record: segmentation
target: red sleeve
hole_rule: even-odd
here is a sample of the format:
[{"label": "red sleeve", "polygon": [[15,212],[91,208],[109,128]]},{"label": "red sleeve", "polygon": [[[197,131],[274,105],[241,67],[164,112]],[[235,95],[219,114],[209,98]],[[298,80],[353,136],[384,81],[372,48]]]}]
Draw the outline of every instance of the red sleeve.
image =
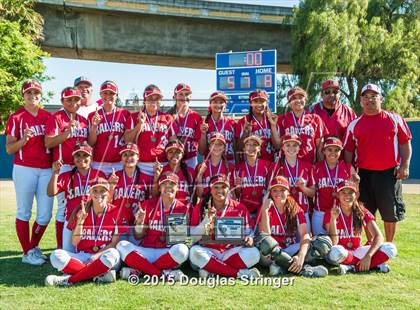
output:
[{"label": "red sleeve", "polygon": [[8,135],[12,136],[18,139],[19,139],[20,134],[19,133],[19,125],[15,115],[13,115],[8,119],[5,130],[5,134]]},{"label": "red sleeve", "polygon": [[312,165],[308,164],[303,168],[307,171],[306,172],[308,177],[308,180],[306,186],[308,187],[312,187],[315,183],[315,181],[313,175],[313,169]]},{"label": "red sleeve", "polygon": [[189,166],[187,170],[189,174],[191,179],[193,182],[194,184],[195,180],[196,174],[195,170],[190,167]]},{"label": "red sleeve", "polygon": [[[76,226],[77,224],[77,213],[79,209],[80,208],[80,204],[76,206],[73,212],[75,212],[74,215],[75,216],[71,219],[69,221],[67,225],[67,228],[72,231]],[[76,209],[77,211],[75,211]]]},{"label": "red sleeve", "polygon": [[201,134],[201,129],[200,131],[201,125],[203,122],[203,120],[201,116],[197,113],[197,121],[195,133],[194,138],[195,141],[199,141]]},{"label": "red sleeve", "polygon": [[50,136],[55,136],[58,134],[57,129],[57,124],[56,117],[53,115],[47,120],[45,130],[45,135]]},{"label": "red sleeve", "polygon": [[323,222],[324,226],[325,224],[329,224],[331,217],[331,213],[329,212],[325,212]]},{"label": "red sleeve", "polygon": [[277,129],[280,137],[282,137],[285,133],[283,123],[284,115],[279,115],[277,121]]},{"label": "red sleeve", "polygon": [[134,122],[132,117],[129,111],[125,110],[124,113],[124,115],[126,119],[124,125],[125,130],[130,130],[134,128]]},{"label": "red sleeve", "polygon": [[[353,131],[348,128],[346,132],[345,138],[344,141],[344,150],[349,152],[352,153],[354,152],[355,148],[355,146],[353,136]],[[354,128],[353,129],[354,131]]]},{"label": "red sleeve", "polygon": [[144,221],[144,225],[146,225],[148,224],[150,220],[151,212],[153,212],[150,202],[147,199],[141,206],[146,213],[145,216]]},{"label": "red sleeve", "polygon": [[70,175],[70,173],[64,173],[60,175],[59,176],[57,180],[57,188],[59,193],[64,191],[66,190]]},{"label": "red sleeve", "polygon": [[408,141],[412,139],[412,135],[410,130],[405,120],[401,116],[397,115],[396,114],[396,118],[398,121],[398,143],[401,145],[406,144]]},{"label": "red sleeve", "polygon": [[298,225],[305,224],[306,224],[306,220],[303,210],[300,208],[297,214]]},{"label": "red sleeve", "polygon": [[191,226],[195,226],[199,225],[200,221],[200,212],[201,204],[198,204],[194,206],[191,217],[190,224]]},{"label": "red sleeve", "polygon": [[373,216],[371,212],[366,209],[364,209],[363,212],[364,212],[363,221],[365,226],[371,221],[375,221],[375,217]]},{"label": "red sleeve", "polygon": [[125,234],[129,232],[130,230],[130,228],[127,215],[126,216],[127,210],[128,209],[123,206],[119,206],[121,207],[117,208],[118,210],[117,217],[118,215],[117,222],[115,228],[115,234]]},{"label": "red sleeve", "polygon": [[239,139],[241,137],[242,133],[242,129],[245,122],[245,117],[242,118],[235,124],[234,129],[234,135],[236,139]]},{"label": "red sleeve", "polygon": [[327,130],[325,125],[321,118],[316,114],[312,114],[314,117],[314,123],[316,124],[315,133],[315,139],[319,139],[323,137],[328,135],[328,130]]}]

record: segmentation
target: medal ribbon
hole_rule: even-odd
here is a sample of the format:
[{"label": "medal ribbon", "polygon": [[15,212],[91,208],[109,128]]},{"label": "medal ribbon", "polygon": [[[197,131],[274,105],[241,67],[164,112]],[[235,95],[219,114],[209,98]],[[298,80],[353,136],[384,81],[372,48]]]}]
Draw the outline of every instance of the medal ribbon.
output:
[{"label": "medal ribbon", "polygon": [[350,231],[348,228],[342,211],[340,207],[340,212],[341,218],[345,227],[347,238],[349,238],[349,240],[352,236],[353,238],[353,217],[351,220]]},{"label": "medal ribbon", "polygon": [[152,123],[146,110],[146,118],[150,128],[152,132],[153,137],[154,136],[157,129],[158,114],[158,110],[156,113],[155,121],[153,126],[152,127]]},{"label": "medal ribbon", "polygon": [[131,195],[133,190],[133,186],[136,178],[137,170],[134,171],[134,172],[130,186],[129,185],[130,190],[128,191],[127,183],[126,178],[126,174],[124,170],[123,172],[124,190],[124,197],[126,198],[130,198]]},{"label": "medal ribbon", "polygon": [[250,169],[246,160],[245,161],[245,165],[247,172],[248,177],[247,178],[249,182],[252,186],[253,188],[255,187],[255,183],[256,175],[258,168],[258,160],[257,158],[256,163],[254,169],[254,176],[252,180],[251,176]]},{"label": "medal ribbon", "polygon": [[285,237],[286,235],[285,227],[281,219],[281,216],[277,208],[273,202],[275,212],[276,212],[278,218],[284,234]]},{"label": "medal ribbon", "polygon": [[[159,203],[160,203],[161,219],[162,226],[164,226],[164,207],[162,198],[160,198]],[[174,199],[173,203],[171,205],[169,210],[169,214],[171,214],[176,203],[176,199]]]},{"label": "medal ribbon", "polygon": [[254,115],[252,115],[253,118],[260,128],[261,128],[264,134],[264,129],[268,130],[267,124],[266,121],[265,116],[263,117],[263,121],[265,124],[264,128],[261,123],[258,121]]},{"label": "medal ribbon", "polygon": [[[213,162],[209,161],[209,167],[210,175],[210,179],[213,175],[212,168],[212,163]],[[218,166],[217,170],[217,174],[219,174],[221,169],[222,164],[222,160],[220,160]]]},{"label": "medal ribbon", "polygon": [[177,117],[178,119],[177,123],[180,130],[180,134],[182,137],[185,133],[185,130],[189,115],[189,109],[186,114],[184,119],[183,126],[180,126],[179,122],[179,118],[180,118],[177,113]]},{"label": "medal ribbon", "polygon": [[293,111],[291,112],[294,122],[295,126],[298,130],[298,135],[302,134],[300,133],[301,129],[303,126],[305,112],[304,110],[302,114],[299,119],[300,120],[297,120],[295,115]]},{"label": "medal ribbon", "polygon": [[330,170],[328,166],[326,161],[324,161],[326,170],[328,175],[328,177],[330,181],[333,186],[333,188],[336,188],[336,185],[338,173],[338,162],[335,168],[335,170],[334,183],[331,177]]},{"label": "medal ribbon", "polygon": [[296,183],[298,178],[299,161],[297,159],[296,161],[295,172],[295,176],[292,175],[291,168],[288,163],[286,159],[285,161],[285,164],[292,181],[291,184],[292,182],[291,186],[295,186]]},{"label": "medal ribbon", "polygon": [[81,196],[85,196],[87,191],[88,185],[88,183],[90,176],[91,169],[89,167],[88,172],[86,179],[86,182],[84,186],[81,178],[80,172],[77,173],[78,178],[79,186],[78,185],[81,195]]},{"label": "medal ribbon", "polygon": [[222,121],[222,126],[220,130],[220,132],[217,125],[212,115],[211,118],[211,119],[215,128],[218,133],[224,133],[225,121],[223,116],[221,117]]},{"label": "medal ribbon", "polygon": [[112,110],[112,116],[111,123],[109,123],[106,117],[105,111],[103,107],[102,109],[102,113],[104,117],[104,119],[109,129],[110,133],[111,134],[112,134],[114,125],[114,121],[116,108],[115,106]]},{"label": "medal ribbon", "polygon": [[103,212],[100,224],[97,233],[96,231],[94,214],[93,210],[93,206],[91,209],[92,223],[93,227],[94,239],[95,246],[99,235],[106,213],[107,209],[107,204]]}]

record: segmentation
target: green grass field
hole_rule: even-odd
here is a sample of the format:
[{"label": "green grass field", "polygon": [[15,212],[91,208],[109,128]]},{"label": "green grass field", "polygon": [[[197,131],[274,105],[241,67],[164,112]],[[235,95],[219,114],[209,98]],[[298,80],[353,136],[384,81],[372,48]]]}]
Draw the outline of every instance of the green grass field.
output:
[{"label": "green grass field", "polygon": [[[48,264],[38,268],[21,263],[21,249],[15,233],[14,223],[15,219],[15,197],[13,189],[0,182],[0,309],[14,308],[33,309],[52,307],[64,309],[75,308],[201,308],[209,307],[216,308],[292,308],[296,309],[307,308],[380,308],[420,309],[420,303],[420,195],[404,195],[407,206],[407,219],[399,225],[395,242],[398,248],[398,257],[389,263],[392,270],[388,275],[375,272],[354,275],[338,276],[333,268],[328,277],[321,279],[294,278],[294,285],[277,288],[272,285],[245,285],[238,280],[235,285],[211,288],[201,285],[167,285],[147,286],[143,284],[134,287],[122,280],[106,285],[86,283],[64,288],[44,288],[44,278],[49,274],[57,272]],[[41,244],[44,253],[50,253],[55,247],[54,225],[50,225]],[[197,276],[186,267],[185,270],[191,275]]]}]

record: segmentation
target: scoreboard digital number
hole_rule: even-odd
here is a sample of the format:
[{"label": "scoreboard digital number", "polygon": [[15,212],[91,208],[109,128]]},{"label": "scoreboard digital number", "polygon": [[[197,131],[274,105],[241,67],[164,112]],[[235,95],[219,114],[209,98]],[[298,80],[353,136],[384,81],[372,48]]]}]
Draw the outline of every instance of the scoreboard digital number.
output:
[{"label": "scoreboard digital number", "polygon": [[225,92],[228,98],[227,109],[228,113],[244,114],[249,112],[248,93],[256,89],[262,89],[268,92],[270,98],[269,103],[270,109],[275,112],[276,110],[276,69],[277,59],[276,50],[262,50],[260,51],[234,52],[216,54],[216,72],[217,90]]}]

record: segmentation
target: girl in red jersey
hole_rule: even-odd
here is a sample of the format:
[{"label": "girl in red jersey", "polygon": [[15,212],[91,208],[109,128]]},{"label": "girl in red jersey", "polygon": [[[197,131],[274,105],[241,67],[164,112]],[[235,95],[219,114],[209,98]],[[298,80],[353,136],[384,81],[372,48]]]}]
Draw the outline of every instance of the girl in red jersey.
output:
[{"label": "girl in red jersey", "polygon": [[291,189],[291,195],[302,209],[305,215],[308,233],[311,234],[311,227],[309,215],[309,199],[312,199],[315,195],[315,185],[312,173],[312,165],[304,160],[298,158],[298,155],[301,144],[301,142],[298,136],[294,134],[290,135],[284,135],[282,138],[282,151],[284,155],[284,159],[280,159],[280,163],[272,164],[274,176],[281,175],[287,178]]},{"label": "girl in red jersey", "polygon": [[[197,170],[196,187],[197,191],[197,195],[200,199],[207,194],[210,190],[209,185],[209,181],[214,175],[221,174],[227,175],[230,180],[233,181],[234,165],[229,164],[225,156],[226,146],[226,141],[224,135],[215,131],[211,136],[209,142],[210,152],[208,156],[209,158],[205,160],[198,166]],[[233,185],[233,182],[230,183]]]},{"label": "girl in red jersey", "polygon": [[223,134],[226,142],[226,157],[229,163],[234,164],[235,160],[234,145],[234,132],[236,124],[234,119],[224,115],[223,114],[226,108],[227,96],[222,92],[216,91],[210,95],[210,102],[209,111],[204,121],[201,126],[200,131],[201,131],[199,143],[199,150],[202,155],[207,156],[209,152],[209,142],[213,134],[217,132]]},{"label": "girl in red jersey", "polygon": [[[175,173],[179,179],[179,188],[176,195],[176,199],[189,206],[192,201],[195,176],[195,171],[186,165],[182,160],[184,153],[184,149],[183,144],[176,140],[171,140],[167,145],[165,150],[168,163],[169,164],[162,168],[162,173],[171,172]],[[159,192],[158,180],[160,176],[160,173],[154,177],[153,190],[153,197],[158,196]]]},{"label": "girl in red jersey", "polygon": [[[42,265],[46,259],[39,248],[38,245],[52,216],[53,199],[48,196],[46,190],[48,182],[51,176],[51,155],[44,142],[46,123],[52,114],[38,107],[42,97],[42,87],[37,81],[28,81],[23,83],[21,91],[25,104],[9,117],[6,126],[6,151],[9,155],[14,154],[13,167],[13,180],[15,188],[17,205],[16,216],[16,232],[23,251],[22,262],[33,265]],[[32,235],[30,236],[29,221],[31,217],[34,197],[36,197],[37,203],[36,219],[32,227]]]},{"label": "girl in red jersey", "polygon": [[307,277],[324,277],[328,274],[328,270],[322,266],[313,267],[304,263],[308,261],[307,256],[310,246],[311,241],[307,227],[304,212],[290,195],[290,190],[288,180],[282,176],[275,176],[270,184],[270,198],[266,199],[261,208],[261,218],[259,224],[260,235],[258,244],[262,255],[262,262],[265,264],[270,264],[270,275],[274,276],[287,273],[287,271]]},{"label": "girl in red jersey", "polygon": [[[244,141],[245,138],[250,135],[255,135],[260,137],[262,141],[261,150],[261,159],[272,161],[274,158],[275,149],[280,147],[280,139],[277,128],[277,121],[276,116],[272,114],[268,107],[268,94],[263,90],[256,90],[249,94],[250,109],[249,114],[240,119],[237,124],[235,132],[235,138],[239,141],[237,146],[238,150],[242,150]],[[237,156],[237,162],[239,162],[239,156]]]},{"label": "girl in red jersey", "polygon": [[63,193],[65,201],[65,207],[63,211],[64,225],[61,235],[57,235],[57,244],[63,245],[57,248],[62,248],[67,251],[74,251],[74,247],[72,244],[72,231],[68,229],[68,225],[70,216],[76,207],[80,204],[82,200],[87,201],[89,198],[89,184],[98,177],[106,177],[101,171],[91,168],[92,158],[92,148],[86,144],[75,145],[72,153],[74,167],[69,171],[62,173],[60,173],[63,164],[59,159],[53,163],[53,173],[48,184],[47,193],[50,197]]},{"label": "girl in red jersey", "polygon": [[156,162],[166,162],[165,151],[165,147],[168,142],[169,135],[169,131],[171,124],[171,116],[164,112],[160,111],[160,105],[163,97],[160,89],[155,85],[151,84],[146,87],[143,93],[144,106],[140,111],[132,114],[135,127],[131,130],[127,131],[124,138],[128,142],[134,142],[141,149],[148,150],[144,152],[140,152],[138,165],[141,172],[147,174],[145,175],[153,176],[156,169]]},{"label": "girl in red jersey", "polygon": [[[120,152],[123,169],[116,172],[114,181],[116,184],[113,190],[113,198],[112,203],[118,207],[122,208],[122,215],[127,223],[130,227],[134,225],[136,215],[140,207],[141,203],[150,198],[151,198],[151,177],[143,174],[137,166],[139,155],[139,151],[137,145],[133,143],[127,143],[122,148]],[[121,239],[126,239],[127,236],[121,236]]]},{"label": "girl in red jersey", "polygon": [[253,218],[255,218],[264,196],[266,192],[270,176],[270,166],[271,164],[268,160],[260,159],[259,154],[261,150],[262,140],[258,135],[251,135],[244,139],[244,150],[245,156],[244,161],[237,164],[235,169],[234,178],[236,194],[239,199],[239,201],[245,205]]},{"label": "girl in red jersey", "polygon": [[318,159],[322,159],[321,148],[321,140],[327,134],[325,126],[322,120],[318,115],[309,113],[304,109],[307,98],[307,95],[305,91],[299,87],[294,87],[288,91],[287,96],[291,110],[278,118],[278,124],[280,136],[286,135],[297,134],[302,142],[298,157],[313,164]]},{"label": "girl in red jersey", "polygon": [[115,105],[118,97],[118,86],[112,81],[106,81],[102,83],[100,90],[100,95],[103,101],[101,107],[94,112],[90,113],[88,118],[90,130],[89,131],[88,142],[94,148],[93,157],[93,162],[92,167],[103,171],[107,176],[111,174],[112,169],[117,170],[122,169],[119,152],[121,147],[124,143],[123,137],[126,129],[131,129],[133,126],[130,112]]},{"label": "girl in red jersey", "polygon": [[[84,117],[76,114],[81,104],[82,97],[80,91],[74,87],[66,87],[61,93],[61,101],[63,108],[53,114],[47,123],[46,127],[45,146],[52,150],[53,161],[61,160],[62,164],[60,169],[60,173],[64,173],[70,171],[74,166],[74,161],[72,152],[76,144],[82,144],[87,142],[88,134],[88,122]],[[60,192],[57,196],[57,202],[58,204],[56,216],[56,230],[57,248],[62,248],[61,242],[64,228],[65,218],[64,214],[66,204],[64,192]]]},{"label": "girl in red jersey", "polygon": [[[205,278],[212,274],[216,274],[227,277],[250,278],[257,278],[261,276],[257,268],[248,269],[258,263],[260,257],[258,249],[253,246],[253,238],[251,234],[250,214],[242,203],[233,200],[229,198],[229,181],[226,175],[214,175],[210,181],[210,193],[198,204],[194,208],[191,220],[191,236],[194,242],[202,241],[201,245],[194,245],[190,250],[190,260],[193,266],[199,269],[199,276]],[[215,243],[215,224],[216,220],[225,217],[230,217],[241,218],[243,222],[244,240],[244,246],[237,246],[227,243]],[[207,236],[207,241],[202,238]]]},{"label": "girl in red jersey", "polygon": [[[339,204],[333,207],[330,212],[325,215],[324,220],[324,224],[332,240],[333,245],[327,257],[327,261],[334,265],[339,265],[338,274],[344,274],[350,271],[355,272],[372,270],[376,267],[382,272],[388,272],[389,268],[386,262],[397,256],[397,250],[394,244],[389,242],[385,242],[381,232],[376,224],[374,216],[357,201],[358,190],[357,189],[358,185],[351,181],[345,181],[338,184],[337,191]],[[361,234],[363,229],[368,230],[373,237],[371,245],[361,246]]]},{"label": "girl in red jersey", "polygon": [[79,208],[75,209],[70,219],[69,228],[73,230],[72,242],[75,247],[75,251],[68,251],[61,249],[54,250],[50,256],[50,260],[53,267],[67,275],[62,276],[50,275],[45,279],[45,285],[50,286],[64,286],[71,285],[75,283],[92,279],[98,282],[114,282],[116,278],[114,269],[118,268],[120,261],[120,256],[115,247],[118,242],[120,233],[124,233],[128,227],[121,225],[120,208],[107,202],[110,192],[109,184],[104,178],[99,178],[90,186],[90,192],[91,200],[86,203],[82,201]]},{"label": "girl in red jersey", "polygon": [[198,163],[197,159],[198,151],[198,142],[200,138],[200,128],[203,121],[199,113],[189,108],[189,104],[192,98],[192,93],[191,88],[188,84],[180,83],[174,88],[174,96],[175,104],[172,108],[168,110],[168,114],[173,115],[172,132],[171,136],[176,136],[184,145],[185,152],[184,159],[185,162],[190,168],[195,169]]},{"label": "girl in red jersey", "polygon": [[325,213],[329,213],[330,211],[337,202],[336,195],[336,188],[339,183],[345,180],[356,177],[356,173],[353,167],[349,164],[339,159],[342,149],[342,141],[335,137],[329,137],[324,141],[323,150],[325,160],[317,163],[314,167],[314,171],[313,173],[316,186],[316,196],[314,210],[312,218],[312,227],[314,235],[319,235],[328,233],[323,226],[323,220]]},{"label": "girl in red jersey", "polygon": [[188,247],[183,243],[168,245],[166,241],[166,216],[174,214],[187,216],[188,209],[183,203],[176,199],[179,181],[177,176],[173,173],[166,173],[161,175],[159,185],[161,196],[145,201],[142,205],[137,214],[135,223],[134,236],[137,240],[141,240],[138,246],[128,241],[123,240],[118,243],[117,248],[121,255],[122,259],[130,268],[123,268],[121,271],[121,278],[126,279],[133,273],[140,272],[150,275],[172,277],[175,281],[180,279],[183,275],[182,271],[175,268],[185,262],[188,258]]}]

